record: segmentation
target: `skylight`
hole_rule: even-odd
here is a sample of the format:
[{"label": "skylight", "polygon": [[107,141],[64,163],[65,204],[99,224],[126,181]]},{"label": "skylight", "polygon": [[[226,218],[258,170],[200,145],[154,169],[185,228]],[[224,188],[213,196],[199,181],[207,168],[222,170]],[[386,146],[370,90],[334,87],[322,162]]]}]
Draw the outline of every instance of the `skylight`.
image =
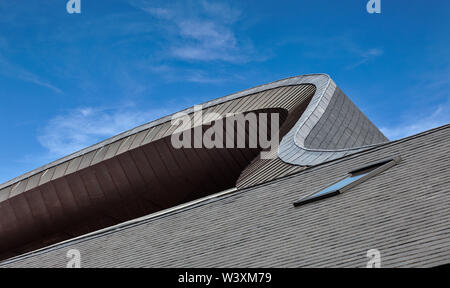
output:
[{"label": "skylight", "polygon": [[390,168],[400,162],[400,157],[396,157],[396,158],[385,160],[368,165],[349,172],[346,176],[342,178],[338,181],[325,188],[315,192],[293,203],[295,207],[296,207],[327,198],[344,193],[344,192],[374,176]]}]

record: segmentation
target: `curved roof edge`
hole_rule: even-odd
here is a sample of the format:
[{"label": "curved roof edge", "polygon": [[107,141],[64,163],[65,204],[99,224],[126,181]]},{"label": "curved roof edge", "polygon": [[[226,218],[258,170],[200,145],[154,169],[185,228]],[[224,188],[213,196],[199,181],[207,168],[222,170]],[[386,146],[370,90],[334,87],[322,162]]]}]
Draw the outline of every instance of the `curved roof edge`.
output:
[{"label": "curved roof edge", "polygon": [[[319,76],[309,75],[296,79],[297,84],[311,84],[316,86],[316,91],[310,103],[295,125],[286,135],[281,142],[278,151],[278,155],[280,159],[289,164],[305,166],[310,166],[319,164],[330,160],[335,159],[373,147],[385,143],[389,141],[378,129],[342,92],[328,75]],[[318,130],[314,136],[321,141],[310,142],[315,145],[306,146],[307,139],[312,136],[313,130]],[[343,148],[338,147],[342,138],[347,140],[354,138],[353,143]],[[329,146],[325,149],[320,146],[327,141]],[[330,105],[333,102],[340,101],[339,105]],[[347,137],[343,138],[345,132]],[[339,97],[343,99],[335,100]]]},{"label": "curved roof edge", "polygon": [[[193,113],[195,108],[191,107],[171,114],[145,124],[141,125],[95,144],[56,160],[21,175],[1,184],[0,185],[0,189],[10,186],[22,180],[30,177],[40,172],[93,151],[102,147],[120,140],[131,135],[136,134],[140,132],[163,123],[170,121],[172,116],[178,113]],[[232,100],[267,90],[283,86],[294,85],[299,81],[297,80],[304,77],[317,76],[330,78],[325,74],[304,74],[306,75],[295,76],[283,79],[266,84],[259,85],[242,91],[237,92],[215,99],[202,103],[203,108],[206,108]]]},{"label": "curved roof edge", "polygon": [[[327,150],[314,148],[305,146],[305,141],[321,118],[325,112],[336,89],[336,85],[329,75],[318,73],[316,74],[307,74],[283,79],[251,88],[209,101],[200,104],[205,108],[271,89],[287,86],[306,84],[310,84],[316,86],[316,91],[306,110],[295,125],[282,140],[279,147],[278,155],[284,162],[295,165],[309,166],[333,159],[368,148],[378,145],[379,143],[369,143],[365,145],[350,147],[346,149],[335,149]],[[8,181],[0,185],[0,190],[13,185],[36,174],[101,148],[115,142],[153,127],[170,121],[172,116],[181,112],[188,114],[194,112],[194,107],[190,107],[179,112],[171,114],[161,118],[139,126],[105,140],[47,164]],[[389,140],[366,118],[364,120],[366,126],[370,126],[372,131],[377,134],[381,134],[385,141],[379,142],[384,143]]]}]

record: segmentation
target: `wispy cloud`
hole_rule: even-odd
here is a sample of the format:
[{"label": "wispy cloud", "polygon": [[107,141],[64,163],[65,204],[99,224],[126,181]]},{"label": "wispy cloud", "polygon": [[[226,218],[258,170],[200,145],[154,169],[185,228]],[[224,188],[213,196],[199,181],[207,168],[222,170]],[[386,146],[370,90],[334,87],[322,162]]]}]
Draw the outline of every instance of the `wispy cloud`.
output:
[{"label": "wispy cloud", "polygon": [[15,74],[14,74],[17,78],[26,82],[34,84],[51,90],[56,93],[61,94],[63,93],[63,91],[57,87],[46,81],[42,79],[38,76],[28,71],[18,67],[16,67]]},{"label": "wispy cloud", "polygon": [[62,90],[45,80],[33,73],[19,66],[12,63],[0,55],[0,74],[4,76],[13,78],[17,79],[36,85],[49,89],[56,93],[60,94],[63,93]]},{"label": "wispy cloud", "polygon": [[418,73],[412,72],[412,78],[411,85],[402,92],[407,94],[409,100],[404,106],[398,107],[398,111],[402,111],[400,117],[404,120],[397,124],[390,126],[387,125],[381,129],[386,136],[392,140],[403,138],[412,135],[434,128],[445,125],[450,123],[450,69],[445,64],[444,68],[432,69]]},{"label": "wispy cloud", "polygon": [[27,69],[16,64],[12,61],[6,56],[8,51],[12,50],[12,47],[7,39],[0,34],[0,75],[7,77],[16,79],[42,87],[46,88],[54,92],[59,94],[63,93],[63,91],[45,79],[32,72]]},{"label": "wispy cloud", "polygon": [[60,114],[49,120],[41,130],[38,139],[39,143],[48,151],[50,158],[61,157],[77,151],[110,137],[140,125],[151,121],[167,114],[169,112],[163,109],[143,110],[137,108],[133,106],[122,108],[112,108],[84,107],[71,110],[64,114]]},{"label": "wispy cloud", "polygon": [[[222,83],[227,81],[233,78],[234,80],[234,75],[226,76],[223,75],[219,76],[214,76],[207,72],[199,69],[185,68],[180,68],[162,64],[163,65],[146,66],[145,69],[157,75],[163,79],[167,82],[181,82],[179,81],[195,83],[212,84]],[[217,71],[215,74],[217,75]]]},{"label": "wispy cloud", "polygon": [[[149,14],[153,16],[158,18],[163,19],[169,20],[174,17],[174,13],[170,10],[165,8],[141,6],[142,10],[146,11]],[[142,1],[140,4],[142,5]],[[136,6],[140,6],[139,4]]]},{"label": "wispy cloud", "polygon": [[220,2],[202,1],[201,2],[202,7],[207,14],[217,19],[221,19],[224,23],[233,23],[237,20],[242,16],[242,12],[241,10],[236,8],[237,7],[231,7],[229,4]]},{"label": "wispy cloud", "polygon": [[[241,14],[240,10],[225,3],[202,1],[186,2],[180,1],[160,7],[155,7],[153,2],[147,1],[133,1],[134,5],[143,11],[156,18],[162,21],[168,41],[168,51],[171,56],[181,60],[196,61],[220,61],[232,63],[249,62],[254,54],[250,45],[248,45],[249,41],[240,41],[236,34],[236,24],[240,18]],[[191,4],[195,2],[195,7]]]},{"label": "wispy cloud", "polygon": [[443,105],[439,105],[431,115],[423,117],[417,116],[421,113],[416,114],[416,117],[407,117],[411,119],[401,122],[403,123],[390,127],[384,127],[380,130],[391,140],[395,140],[423,132],[440,126],[445,125],[450,123],[450,102]]},{"label": "wispy cloud", "polygon": [[360,58],[357,62],[349,66],[346,68],[350,70],[356,68],[382,55],[384,52],[382,49],[378,48],[372,48],[367,50],[364,50],[356,49],[355,53],[358,58]]},{"label": "wispy cloud", "polygon": [[229,62],[233,62],[243,58],[239,53],[239,50],[235,36],[229,28],[211,21],[199,20],[187,20],[178,23],[180,36],[183,37],[185,43],[178,43],[172,47],[172,54],[176,57],[189,60],[199,60],[203,61],[220,60]]},{"label": "wispy cloud", "polygon": [[287,40],[280,43],[278,45],[300,44],[303,51],[303,56],[310,59],[332,60],[334,62],[343,60],[347,63],[344,69],[351,70],[368,63],[381,56],[384,54],[384,49],[380,47],[375,47],[360,43],[356,39],[356,37],[350,34],[343,34],[334,36],[324,35],[307,35]]}]

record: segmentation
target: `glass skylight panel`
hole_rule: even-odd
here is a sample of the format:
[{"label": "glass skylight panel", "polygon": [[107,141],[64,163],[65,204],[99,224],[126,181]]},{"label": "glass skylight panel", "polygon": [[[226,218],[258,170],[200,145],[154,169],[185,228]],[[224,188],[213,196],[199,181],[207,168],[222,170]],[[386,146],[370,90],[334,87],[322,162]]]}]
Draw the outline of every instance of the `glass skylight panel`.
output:
[{"label": "glass skylight panel", "polygon": [[340,181],[312,195],[308,197],[315,197],[332,192],[337,191],[342,188],[348,185],[366,175],[367,175],[368,172],[357,176],[351,176]]},{"label": "glass skylight panel", "polygon": [[360,184],[355,182],[366,176],[360,183],[386,170],[395,165],[400,161],[400,157],[397,157],[393,159],[386,160],[363,167],[348,173],[348,176],[337,182],[313,194],[307,196],[303,198],[298,201],[294,202],[294,206],[300,206],[305,204],[334,196],[340,194],[354,186]]}]

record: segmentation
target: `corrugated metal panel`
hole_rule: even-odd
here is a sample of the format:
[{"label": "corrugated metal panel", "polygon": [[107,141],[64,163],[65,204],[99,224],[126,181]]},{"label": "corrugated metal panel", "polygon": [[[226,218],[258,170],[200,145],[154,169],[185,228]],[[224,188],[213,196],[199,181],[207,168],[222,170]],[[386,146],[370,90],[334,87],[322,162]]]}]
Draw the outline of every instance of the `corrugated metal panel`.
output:
[{"label": "corrugated metal panel", "polygon": [[121,140],[120,140],[113,143],[109,145],[108,144],[108,149],[105,155],[104,160],[107,159],[109,159],[115,156],[118,150],[122,143],[122,142],[126,140],[126,138]]},{"label": "corrugated metal panel", "polygon": [[[149,132],[149,130],[144,130],[146,131],[142,131],[136,134],[136,136],[134,140],[129,148],[129,150],[135,149],[135,148],[139,147],[146,136]],[[151,128],[149,129],[153,129],[155,128]]]},{"label": "corrugated metal panel", "polygon": [[42,185],[50,181],[53,176],[54,170],[55,172],[56,167],[52,167],[52,168],[47,169],[43,172],[41,177],[40,178],[39,185]]},{"label": "corrugated metal panel", "polygon": [[9,186],[0,190],[0,202],[5,200],[9,198],[9,195],[12,188],[12,186]]},{"label": "corrugated metal panel", "polygon": [[126,152],[129,149],[137,134],[135,134],[126,138],[122,143],[118,150],[116,155]]},{"label": "corrugated metal panel", "polygon": [[70,161],[67,169],[65,173],[65,175],[67,175],[77,171],[81,163],[82,158],[81,156],[76,158],[75,158]]},{"label": "corrugated metal panel", "polygon": [[26,185],[28,181],[28,179],[26,179],[17,183],[13,186],[12,185],[12,189],[10,193],[10,197],[13,197],[25,191]]}]

